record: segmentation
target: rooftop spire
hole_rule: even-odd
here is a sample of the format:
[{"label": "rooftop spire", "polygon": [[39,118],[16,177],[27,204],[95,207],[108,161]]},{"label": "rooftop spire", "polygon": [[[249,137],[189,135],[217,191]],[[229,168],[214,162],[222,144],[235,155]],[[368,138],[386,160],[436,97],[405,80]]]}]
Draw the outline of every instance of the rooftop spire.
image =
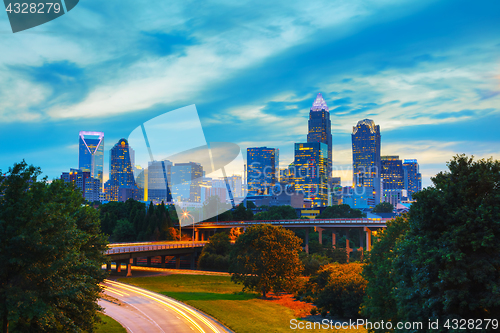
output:
[{"label": "rooftop spire", "polygon": [[322,93],[318,93],[316,98],[314,102],[312,108],[311,106],[311,111],[319,111],[324,110],[329,111],[328,107],[326,103],[321,94]]}]

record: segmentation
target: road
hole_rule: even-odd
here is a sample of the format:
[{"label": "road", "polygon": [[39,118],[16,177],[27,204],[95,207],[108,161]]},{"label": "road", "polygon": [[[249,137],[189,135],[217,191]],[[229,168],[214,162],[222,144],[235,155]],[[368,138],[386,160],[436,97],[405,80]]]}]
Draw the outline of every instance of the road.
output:
[{"label": "road", "polygon": [[99,304],[104,308],[104,312],[124,326],[128,332],[135,333],[149,333],[153,332],[170,333],[170,332],[189,333],[197,332],[202,333],[226,333],[231,331],[201,312],[180,302],[165,296],[125,284],[110,280],[106,280],[103,284],[108,300],[100,299]]}]

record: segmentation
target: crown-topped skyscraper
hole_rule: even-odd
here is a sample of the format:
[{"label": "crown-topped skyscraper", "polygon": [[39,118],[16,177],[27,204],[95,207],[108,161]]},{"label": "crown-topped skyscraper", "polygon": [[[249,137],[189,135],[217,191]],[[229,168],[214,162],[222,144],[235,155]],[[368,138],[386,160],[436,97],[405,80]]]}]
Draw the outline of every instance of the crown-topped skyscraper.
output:
[{"label": "crown-topped skyscraper", "polygon": [[327,105],[320,92],[318,94],[310,110],[308,126],[309,125],[307,140],[308,143],[319,142],[325,143],[328,147],[327,176],[329,185],[331,184],[332,172],[332,143],[331,124],[329,110]]}]

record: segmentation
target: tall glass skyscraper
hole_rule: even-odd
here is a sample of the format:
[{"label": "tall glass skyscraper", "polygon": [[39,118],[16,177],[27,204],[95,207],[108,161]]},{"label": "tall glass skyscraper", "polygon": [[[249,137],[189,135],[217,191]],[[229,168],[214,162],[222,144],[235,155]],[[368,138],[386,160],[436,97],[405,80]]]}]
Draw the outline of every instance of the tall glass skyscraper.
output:
[{"label": "tall glass skyscraper", "polygon": [[201,186],[203,179],[203,167],[200,163],[190,162],[188,163],[176,163],[170,168],[171,172],[170,177],[170,185],[172,194],[172,198],[179,202],[184,201],[201,203]]},{"label": "tall glass skyscraper", "polygon": [[372,208],[380,202],[382,189],[381,172],[381,142],[380,127],[374,123],[374,121],[369,119],[365,119],[358,122],[357,126],[353,127],[352,142],[353,166],[353,187],[362,187],[364,192],[368,193],[368,205]]},{"label": "tall glass skyscraper", "polygon": [[404,175],[402,159],[401,161],[398,156],[381,156],[381,175],[383,182],[384,186],[384,190],[389,189],[404,189]]},{"label": "tall glass skyscraper", "polygon": [[156,202],[171,202],[172,200],[171,192],[170,187],[170,177],[172,162],[165,160],[163,161],[153,161],[148,163],[148,200]]},{"label": "tall glass skyscraper", "polygon": [[312,199],[312,206],[328,206],[328,179],[327,175],[328,157],[328,147],[325,143],[319,142],[312,142],[310,143],[295,143],[295,157],[293,167],[294,187],[296,191],[304,194],[304,198]]},{"label": "tall glass skyscraper", "polygon": [[329,110],[327,105],[320,92],[318,93],[309,114],[307,142],[309,143],[316,142],[321,142],[327,145],[328,160],[327,161],[327,172],[328,182],[331,186],[332,168],[332,143],[331,124]]},{"label": "tall glass skyscraper", "polygon": [[79,169],[85,172],[90,172],[90,177],[94,178],[99,180],[102,188],[103,178],[103,169],[104,147],[104,133],[98,132],[81,131],[79,134]]},{"label": "tall glass skyscraper", "polygon": [[416,159],[405,159],[403,164],[404,172],[404,180],[405,188],[407,191],[408,199],[413,201],[412,194],[421,191],[422,187],[422,179],[421,175],[419,171],[419,165]]},{"label": "tall glass skyscraper", "polygon": [[131,151],[133,151],[129,146],[127,139],[121,138],[110,151],[110,163],[109,186],[109,201],[118,201],[119,188],[135,188],[134,169],[131,160]]},{"label": "tall glass skyscraper", "polygon": [[248,195],[256,195],[265,193],[269,193],[269,189],[275,185],[279,178],[279,149],[275,148],[259,147],[247,149],[247,173]]}]

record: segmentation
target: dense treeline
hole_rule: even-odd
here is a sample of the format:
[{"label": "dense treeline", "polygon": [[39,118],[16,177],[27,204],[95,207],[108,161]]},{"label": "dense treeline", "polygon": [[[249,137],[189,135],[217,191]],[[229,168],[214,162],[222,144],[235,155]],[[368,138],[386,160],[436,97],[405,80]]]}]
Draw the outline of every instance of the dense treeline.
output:
[{"label": "dense treeline", "polygon": [[151,201],[148,207],[143,203],[130,199],[125,202],[111,202],[104,204],[99,207],[99,211],[101,219],[102,231],[106,234],[110,236],[112,242],[143,241],[175,240],[178,236],[174,227],[178,223],[175,212],[174,206],[166,206],[163,202],[159,205],[154,205]]}]

